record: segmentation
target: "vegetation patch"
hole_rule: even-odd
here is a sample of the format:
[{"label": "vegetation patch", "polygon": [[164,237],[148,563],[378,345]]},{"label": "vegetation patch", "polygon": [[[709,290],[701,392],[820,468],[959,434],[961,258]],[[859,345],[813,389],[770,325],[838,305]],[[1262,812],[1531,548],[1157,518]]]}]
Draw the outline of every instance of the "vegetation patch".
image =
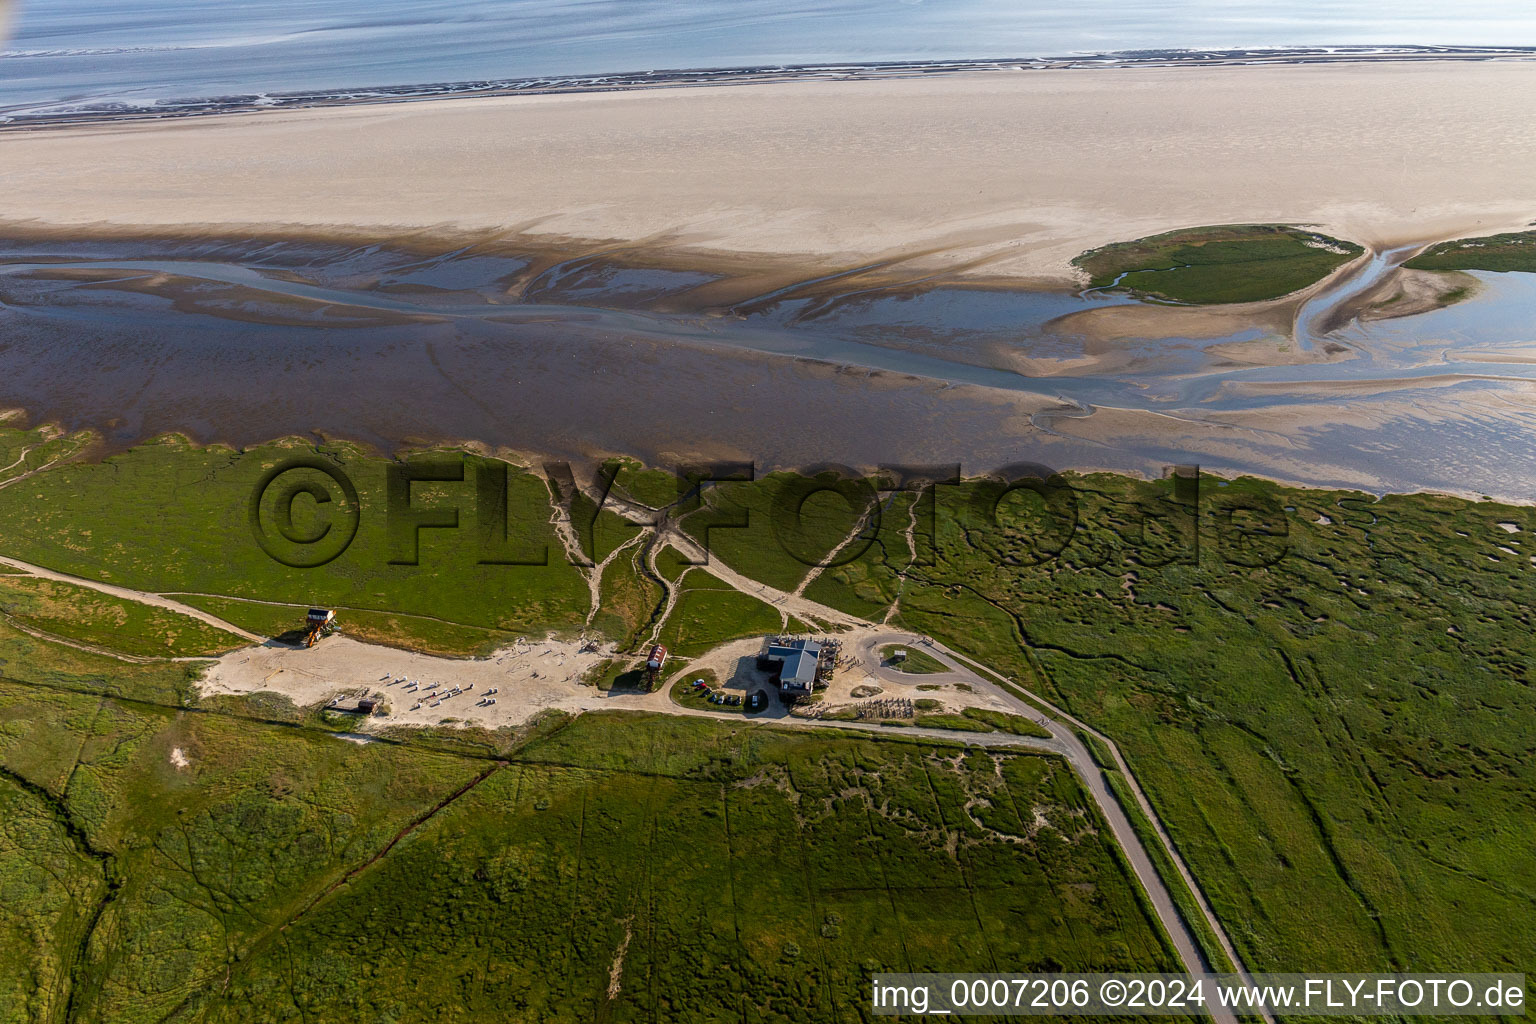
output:
[{"label": "vegetation patch", "polygon": [[994,727],[987,723],[961,714],[948,714],[921,713],[913,715],[912,724],[922,727],[967,732],[985,733],[994,731]]},{"label": "vegetation patch", "polygon": [[655,509],[662,509],[677,503],[681,497],[677,477],[673,474],[663,470],[646,468],[636,460],[628,458],[610,460],[606,470],[613,474],[613,484],[616,492],[644,506]]},{"label": "vegetation patch", "polygon": [[812,478],[777,472],[753,482],[723,482],[710,485],[694,503],[696,507],[680,506],[683,527],[689,535],[731,566],[777,588],[793,591],[813,567],[827,563],[832,552],[848,537],[877,496],[872,483],[824,473]]},{"label": "vegetation patch", "polygon": [[932,500],[919,509],[915,507],[921,500],[904,491],[880,495],[882,512],[866,538],[862,537],[841,551],[835,565],[825,568],[804,591],[807,598],[856,616],[875,621],[880,621],[899,595],[902,581],[896,567],[905,565],[912,557],[907,532],[913,524],[913,515],[924,515]]},{"label": "vegetation patch", "polygon": [[[932,656],[914,646],[897,644],[884,646],[880,649],[879,656],[882,664],[908,674],[931,674],[952,672],[951,668]],[[903,652],[903,660],[896,660],[896,652]]]},{"label": "vegetation patch", "polygon": [[695,657],[729,640],[778,632],[783,622],[781,613],[756,598],[738,591],[701,569],[693,569],[684,580],[681,594],[661,630],[660,641],[679,657]]},{"label": "vegetation patch", "polygon": [[[747,693],[736,692],[731,695],[741,698],[737,704],[712,702],[709,698],[712,693],[719,692],[716,674],[707,669],[691,673],[673,683],[670,694],[672,701],[682,707],[714,713],[737,715],[745,713]],[[695,685],[697,679],[704,679],[705,686],[701,688]]]},{"label": "vegetation patch", "polygon": [[[411,509],[459,509],[460,527],[409,530],[409,521],[388,515],[387,480],[393,463],[349,445],[272,444],[238,452],[222,447],[200,447],[172,438],[143,445],[97,463],[69,462],[34,476],[23,486],[0,487],[0,530],[5,553],[36,564],[137,589],[354,609],[403,617],[426,646],[451,647],[453,636],[418,625],[423,617],[458,626],[516,634],[580,629],[590,601],[586,580],[567,560],[551,524],[550,492],[542,480],[495,460],[464,456],[463,482],[413,482],[410,489]],[[292,567],[272,557],[254,538],[249,506],[267,474],[297,460],[313,461],[349,478],[359,495],[355,538],[338,556],[318,567]],[[347,527],[352,505],[339,490],[324,506],[302,493],[294,500],[294,531],[300,535]],[[476,474],[483,471],[493,478],[505,471],[505,506],[478,504]],[[335,488],[319,470],[297,469],[279,487],[310,485]],[[406,464],[459,464],[459,457],[426,452]],[[496,521],[480,522],[482,512],[504,517],[507,540],[499,539]],[[486,637],[479,632],[465,638],[473,654]]]},{"label": "vegetation patch", "polygon": [[1204,305],[1263,301],[1279,298],[1312,285],[1365,252],[1359,245],[1303,229],[1282,225],[1232,225],[1181,230],[1093,249],[1076,258],[1072,264],[1088,274],[1090,288],[1123,291],[1145,300]]},{"label": "vegetation patch", "polygon": [[961,714],[965,717],[986,724],[995,730],[1016,735],[1048,739],[1051,735],[1049,731],[1035,722],[1022,716],[990,709],[969,707],[962,710]]},{"label": "vegetation patch", "polygon": [[608,564],[602,575],[599,607],[591,622],[591,629],[615,642],[620,650],[633,650],[644,638],[664,599],[662,587],[644,570],[645,545],[637,543],[620,551]]},{"label": "vegetation patch", "polygon": [[139,657],[211,657],[247,645],[245,639],[185,615],[119,598],[78,585],[26,576],[0,578],[0,612],[20,625],[62,638]]},{"label": "vegetation patch", "polygon": [[1404,264],[1409,268],[1446,271],[1536,272],[1536,230],[1442,242],[1429,248]]}]

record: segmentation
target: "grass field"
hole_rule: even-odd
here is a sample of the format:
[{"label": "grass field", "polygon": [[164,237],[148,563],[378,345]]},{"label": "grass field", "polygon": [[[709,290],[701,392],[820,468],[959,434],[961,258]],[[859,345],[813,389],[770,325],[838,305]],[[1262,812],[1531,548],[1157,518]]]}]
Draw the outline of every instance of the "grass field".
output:
[{"label": "grass field", "polygon": [[[1095,811],[1061,761],[847,737],[822,737],[698,720],[626,715],[559,716],[489,755],[433,749],[434,732],[359,747],[296,719],[272,720],[259,698],[188,711],[180,665],[122,665],[0,625],[0,949],[0,1019],[84,1022],[378,1020],[547,1021],[605,1019],[795,1021],[862,1020],[868,974],[879,969],[1171,969],[1172,959]],[[113,696],[104,696],[98,677],[111,672]]]},{"label": "grass field", "polygon": [[[963,506],[943,518],[937,567],[913,570],[901,607],[902,623],[945,640],[1062,705],[1115,738],[1245,958],[1255,969],[1415,969],[1449,961],[1491,970],[1517,970],[1536,940],[1529,878],[1536,876],[1536,769],[1530,738],[1536,727],[1536,656],[1525,642],[1534,594],[1529,510],[1432,496],[1374,498],[1347,492],[1301,491],[1248,480],[1221,487],[1208,479],[1198,514],[1173,499],[1171,485],[1097,476],[1077,479],[1078,525],[1058,557],[1033,565],[1027,532],[980,528]],[[1246,537],[1233,529],[1250,517]]]},{"label": "grass field", "polygon": [[660,612],[664,596],[661,585],[650,577],[644,568],[645,545],[637,543],[620,551],[607,566],[602,575],[599,608],[592,621],[592,629],[618,642],[621,650],[632,650],[645,639],[656,615]]},{"label": "grass field", "polygon": [[1022,736],[1030,736],[1038,738],[1049,738],[1051,734],[1048,730],[1025,717],[989,709],[970,707],[961,712],[964,717],[987,725],[994,730]]},{"label": "grass field", "polygon": [[846,480],[829,473],[807,478],[779,472],[751,482],[725,482],[709,486],[695,510],[685,513],[681,521],[688,534],[730,565],[751,564],[753,577],[791,592],[813,567],[823,563],[852,530],[877,495],[871,483],[858,479]]},{"label": "grass field", "polygon": [[[1020,847],[966,821],[973,756],[869,739],[790,738],[733,724],[610,718],[544,721],[539,742],[467,730],[423,730],[357,749],[264,697],[191,709],[193,666],[128,663],[42,641],[18,628],[46,617],[16,604],[15,623],[0,618],[0,764],[16,830],[5,833],[6,905],[3,1006],[47,1006],[54,1020],[78,977],[80,1019],[163,1019],[193,989],[210,993],[187,1018],[234,1019],[242,999],[263,1019],[409,1019],[488,992],[531,1019],[564,998],[589,1018],[628,927],[626,963],[684,986],[623,981],[610,1019],[668,1018],[665,991],[685,993],[701,1019],[836,1019],[850,1011],[850,980],[864,963],[938,963],[929,937],[955,931],[969,966],[1028,964],[1058,948],[1075,964],[1157,961],[1140,906],[1094,868],[1094,899],[1079,907],[1070,878],[1090,862],[1080,835],[1065,862],[1032,860],[1040,875],[1007,883]],[[1171,483],[1097,475],[1069,478],[1071,520],[974,483],[938,491],[935,536],[916,530],[918,564],[889,516],[873,543],[811,584],[878,619],[896,602],[896,623],[935,637],[1069,710],[1114,739],[1247,963],[1256,970],[1525,970],[1536,941],[1536,702],[1536,650],[1528,643],[1536,597],[1531,510],[1431,495],[1385,497],[1204,478],[1198,504]],[[470,511],[457,531],[423,530],[420,566],[389,566],[392,538],[370,503],[385,489],[385,462],[339,446],[327,455],[355,473],[365,512],[354,547],[319,570],[277,566],[254,543],[242,501],[281,446],[244,454],[166,441],[97,464],[61,465],[0,491],[0,550],[30,561],[154,590],[222,595],[195,599],[237,622],[279,624],[300,606],[327,601],[423,643],[476,643],[501,631],[579,628],[587,611],[586,581],[560,557],[543,482],[511,472],[512,548],[549,540],[551,566],[485,566]],[[662,636],[685,659],[729,637],[777,630],[781,613],[693,568]],[[356,856],[500,759],[502,768],[285,931],[286,945],[258,937],[357,864]],[[808,569],[763,525],[713,532],[714,554],[742,574],[793,586]],[[282,850],[163,860],[156,843],[247,814]],[[832,551],[858,516],[832,499],[793,542]],[[527,934],[562,952],[559,964],[496,972]],[[548,902],[511,892],[490,911],[489,878],[557,879]],[[729,485],[736,509],[773,510],[785,482]],[[791,841],[814,870],[778,875],[755,851]],[[742,899],[796,892],[783,918],[741,918]],[[57,628],[93,629],[93,644],[121,644],[107,607]],[[227,865],[270,859],[272,885],[247,892]],[[682,939],[666,929],[659,907],[695,914],[693,900],[709,910]],[[934,852],[927,813],[962,836],[953,858]],[[287,848],[335,833],[300,871],[283,866]],[[924,777],[934,806],[890,821],[874,808],[909,806]],[[492,863],[520,829],[538,839],[504,871]],[[1051,806],[1078,806],[1071,778],[1051,767]],[[913,877],[942,870],[942,904],[918,893]],[[450,964],[446,928],[484,944]],[[986,897],[968,925],[956,875]],[[823,925],[855,941],[845,955],[817,939]],[[446,501],[450,485],[417,486],[416,505]],[[177,748],[214,774],[189,776],[169,755]],[[879,871],[879,891],[847,875]],[[420,911],[401,901],[408,876]],[[724,510],[726,484],[705,501]]]},{"label": "grass field", "polygon": [[[824,569],[805,590],[805,597],[858,617],[878,619],[896,598],[903,582],[896,570],[908,564],[913,556],[905,534],[915,515],[923,517],[931,507],[931,499],[917,499],[910,493],[895,492],[881,496],[883,512],[869,544],[857,543],[844,550],[837,564]],[[913,509],[921,501],[921,508]]]},{"label": "grass field", "polygon": [[[864,978],[873,970],[964,961],[1016,964],[1160,962],[1168,956],[1148,932],[1112,850],[1100,846],[1078,789],[1058,761],[1024,756],[991,757],[864,740],[800,738],[691,720],[617,719],[587,717],[544,742],[532,744],[347,891],[289,930],[283,948],[243,960],[208,1020],[293,1019],[359,1020],[445,1013],[467,1020],[861,1020]],[[1018,807],[1040,807],[1049,824],[1028,837]],[[1096,847],[1091,873],[1067,866]],[[981,800],[968,816],[959,809],[968,798]],[[476,927],[491,921],[516,921],[517,927]],[[630,740],[615,746],[614,729]]]},{"label": "grass field", "polygon": [[783,618],[780,612],[754,597],[735,590],[702,568],[692,568],[680,582],[681,592],[676,605],[664,623],[660,635],[660,642],[678,657],[693,658],[729,640],[776,633],[783,627]]},{"label": "grass field", "polygon": [[[891,665],[903,673],[914,674],[931,674],[949,672],[950,668],[930,655],[909,645],[889,645],[880,649],[879,656],[882,663]],[[897,651],[904,652],[904,660],[899,663],[892,661]]]},{"label": "grass field", "polygon": [[1220,304],[1261,301],[1278,298],[1309,286],[1364,252],[1360,246],[1302,229],[1280,225],[1233,225],[1182,230],[1090,250],[1073,260],[1073,265],[1087,272],[1091,288],[1122,290],[1143,299],[1191,304]]},{"label": "grass field", "polygon": [[1436,244],[1407,262],[1405,266],[1417,269],[1451,271],[1536,272],[1536,232],[1517,232],[1483,237],[1455,240]]},{"label": "grass field", "polygon": [[88,645],[107,647],[130,656],[167,657],[194,657],[213,656],[247,645],[243,638],[181,614],[102,594],[81,586],[36,578],[11,576],[0,580],[0,614],[25,627]]},{"label": "grass field", "polygon": [[[504,509],[477,503],[477,472],[490,461],[427,453],[412,461],[418,467],[444,462],[459,466],[465,482],[415,482],[410,485],[410,507],[392,517],[386,478],[392,463],[349,446],[270,445],[242,452],[166,439],[97,462],[66,464],[0,491],[0,534],[10,555],[60,570],[141,589],[373,611],[410,617],[431,648],[452,647],[448,631],[457,625],[507,633],[579,629],[588,610],[588,588],[577,570],[567,563],[551,525],[549,494],[542,480],[512,469],[507,475]],[[351,479],[359,495],[356,538],[337,558],[316,568],[293,568],[272,558],[254,538],[248,509],[265,473],[293,459],[310,459]],[[303,494],[294,501],[294,534],[304,538],[326,527],[343,534],[351,502],[318,470],[294,469],[293,485],[326,488],[334,499],[324,505]],[[459,527],[410,530],[410,514],[459,508]],[[281,555],[295,561],[307,551],[303,546],[278,544]],[[500,517],[509,539],[484,539]],[[490,561],[534,560],[548,553],[548,565],[513,565]],[[422,619],[440,619],[446,626],[435,633]],[[478,635],[468,641],[477,648],[485,637]],[[414,556],[418,564],[398,564]]]},{"label": "grass field", "polygon": [[[1386,497],[1206,478],[1196,507],[1169,482],[1077,476],[1054,512],[1029,502],[1001,501],[995,523],[978,510],[979,484],[941,489],[936,543],[917,531],[919,565],[908,565],[904,547],[874,547],[829,573],[843,577],[826,599],[836,605],[860,585],[857,613],[879,619],[899,593],[898,624],[945,641],[1104,730],[1117,742],[1245,959],[1255,970],[1416,968],[1449,961],[1516,972],[1536,942],[1530,878],[1536,876],[1535,654],[1526,642],[1536,590],[1529,509],[1429,495]],[[750,551],[732,567],[757,575]]]}]

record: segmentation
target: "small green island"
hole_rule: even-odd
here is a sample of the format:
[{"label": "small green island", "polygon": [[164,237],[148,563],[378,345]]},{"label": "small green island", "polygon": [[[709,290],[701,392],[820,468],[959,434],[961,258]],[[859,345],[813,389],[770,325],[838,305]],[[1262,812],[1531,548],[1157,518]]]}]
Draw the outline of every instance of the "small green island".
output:
[{"label": "small green island", "polygon": [[1125,292],[1144,301],[1197,305],[1258,302],[1280,298],[1308,287],[1365,253],[1361,246],[1299,227],[1280,225],[1229,225],[1183,229],[1090,250],[1073,260],[1073,265],[1089,274],[1089,288]]},{"label": "small green island", "polygon": [[1536,272],[1536,230],[1454,240],[1435,244],[1404,264],[1408,268],[1425,270],[1446,271]]}]

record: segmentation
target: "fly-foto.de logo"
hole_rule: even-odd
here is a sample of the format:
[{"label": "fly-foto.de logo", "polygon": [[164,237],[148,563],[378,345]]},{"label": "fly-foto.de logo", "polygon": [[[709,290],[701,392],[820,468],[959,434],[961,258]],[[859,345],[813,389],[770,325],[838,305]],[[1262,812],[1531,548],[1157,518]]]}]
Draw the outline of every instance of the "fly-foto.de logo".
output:
[{"label": "fly-foto.de logo", "polygon": [[[546,529],[553,513],[579,540],[560,555],[572,564],[591,567],[594,531],[605,514],[622,529],[665,533],[693,552],[692,564],[707,564],[711,540],[727,529],[754,543],[773,544],[800,564],[825,570],[875,555],[891,558],[880,538],[892,527],[903,535],[907,565],[930,565],[949,546],[988,550],[1002,566],[1031,567],[1059,561],[1072,548],[1072,565],[1103,564],[1111,556],[1148,568],[1179,564],[1200,565],[1203,557],[1253,569],[1274,564],[1289,552],[1287,511],[1265,493],[1217,493],[1192,465],[1170,470],[1171,484],[1107,506],[1078,480],[1038,463],[1019,463],[968,478],[959,465],[882,465],[871,474],[833,463],[761,476],[752,462],[681,464],[670,471],[671,485],[640,503],[618,483],[622,465],[606,462],[580,480],[568,462],[544,463],[535,474],[553,506],[511,500],[515,479],[531,474],[499,460],[463,455],[366,465],[361,489],[339,461],[315,455],[289,459],[267,469],[251,492],[247,515],[254,540],[269,557],[291,568],[317,568],[337,560],[371,524],[369,557],[384,566],[419,566],[427,531],[455,531],[479,566],[546,567],[553,556]],[[827,544],[828,522],[842,523],[838,544]]]}]

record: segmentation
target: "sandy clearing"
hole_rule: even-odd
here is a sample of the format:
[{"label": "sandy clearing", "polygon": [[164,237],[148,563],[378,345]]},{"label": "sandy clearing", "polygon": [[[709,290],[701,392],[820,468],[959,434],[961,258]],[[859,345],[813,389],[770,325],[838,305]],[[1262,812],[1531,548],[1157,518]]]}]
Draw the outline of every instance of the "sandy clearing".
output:
[{"label": "sandy clearing", "polygon": [[[324,705],[334,696],[362,692],[383,694],[389,713],[359,718],[358,731],[375,732],[392,725],[431,726],[451,722],[495,728],[519,725],[543,710],[556,709],[574,714],[586,710],[654,707],[663,694],[606,694],[580,681],[586,673],[612,655],[611,647],[583,652],[579,643],[548,639],[517,642],[484,659],[451,659],[368,644],[338,634],[309,649],[270,645],[236,651],[217,659],[198,685],[202,696],[276,691],[300,706]],[[436,708],[426,699],[416,711],[411,708],[438,684],[461,687],[466,692],[442,699]],[[401,677],[421,683],[418,692],[408,692],[407,685],[393,681]],[[495,687],[495,705],[481,706],[484,693]]]},{"label": "sandy clearing", "polygon": [[947,269],[1012,279],[1062,278],[1069,258],[1094,245],[1179,226],[1244,221],[1314,222],[1335,233],[1378,246],[1516,227],[1536,216],[1536,136],[1525,129],[1536,90],[1536,62],[1457,63],[1426,61],[1369,65],[1042,71],[868,82],[821,82],[576,95],[454,99],[0,134],[0,220],[35,226],[298,230],[394,236],[435,228],[560,241],[598,239],[622,246],[846,264],[909,256],[912,268]]}]

